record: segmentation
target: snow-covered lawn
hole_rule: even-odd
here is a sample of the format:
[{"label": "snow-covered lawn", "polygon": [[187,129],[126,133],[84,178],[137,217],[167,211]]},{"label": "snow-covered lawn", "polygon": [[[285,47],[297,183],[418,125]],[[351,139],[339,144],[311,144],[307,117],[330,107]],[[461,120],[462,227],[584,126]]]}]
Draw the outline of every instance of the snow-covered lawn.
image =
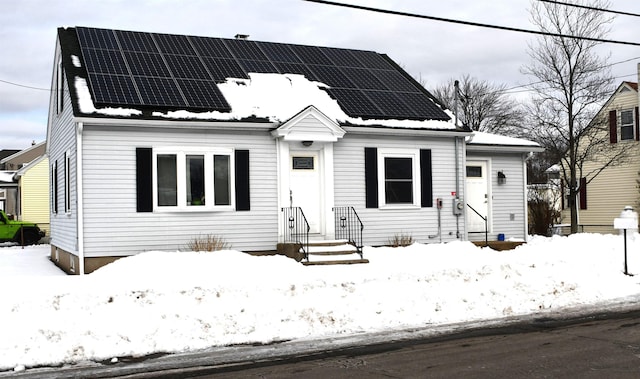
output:
[{"label": "snow-covered lawn", "polygon": [[[207,253],[185,252],[149,252],[122,259],[86,276],[66,276],[48,260],[49,246],[21,247],[0,247],[0,285],[3,291],[0,306],[0,370],[129,356],[138,356],[158,352],[178,352],[220,345],[274,341],[392,330],[520,315],[549,310],[557,312],[566,307],[594,304],[603,308],[621,298],[640,298],[640,276],[623,275],[624,252],[622,236],[580,234],[569,237],[533,238],[528,244],[511,251],[500,252],[463,242],[424,245],[417,244],[404,248],[365,248],[364,253],[370,264],[337,266],[306,266],[281,256],[256,257],[234,251]],[[629,272],[640,273],[640,236],[629,242]]]}]

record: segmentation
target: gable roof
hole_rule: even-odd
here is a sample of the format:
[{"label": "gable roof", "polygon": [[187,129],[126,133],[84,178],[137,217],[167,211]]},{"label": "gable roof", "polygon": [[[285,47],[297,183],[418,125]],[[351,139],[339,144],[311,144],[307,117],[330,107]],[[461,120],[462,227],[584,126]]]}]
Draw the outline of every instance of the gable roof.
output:
[{"label": "gable roof", "polygon": [[[410,122],[409,127],[425,128],[424,122],[429,121],[428,129],[455,129],[450,114],[438,100],[386,55],[369,51],[242,40],[77,27],[58,29],[63,62],[72,98],[75,114],[108,117],[217,120],[239,120],[265,119],[282,122],[294,115],[306,106],[312,104],[342,124],[399,126],[403,122]],[[280,107],[312,93],[317,98],[312,102],[303,98],[304,106],[296,105],[280,115],[271,109],[278,100],[281,90],[288,90],[289,97],[278,102]],[[328,110],[317,101],[334,104],[335,109]],[[255,95],[260,84],[260,96]]]}]

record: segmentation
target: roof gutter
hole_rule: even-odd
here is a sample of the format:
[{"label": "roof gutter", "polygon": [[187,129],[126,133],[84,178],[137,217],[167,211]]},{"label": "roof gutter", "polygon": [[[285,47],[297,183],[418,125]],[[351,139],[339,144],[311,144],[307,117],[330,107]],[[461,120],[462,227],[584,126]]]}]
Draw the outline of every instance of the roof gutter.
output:
[{"label": "roof gutter", "polygon": [[125,119],[94,118],[88,117],[76,117],[77,122],[85,124],[84,127],[91,126],[128,127],[144,127],[155,128],[178,129],[200,129],[213,130],[217,129],[222,130],[236,130],[240,129],[248,131],[269,131],[279,126],[280,122],[256,122],[234,121],[194,121],[190,119],[180,120],[147,120]]},{"label": "roof gutter", "polygon": [[434,129],[425,129],[403,128],[379,127],[355,126],[346,126],[342,125],[341,127],[349,134],[356,135],[360,134],[369,135],[405,136],[423,136],[448,137],[465,137],[473,134],[471,131],[463,131],[451,129],[452,130]]}]

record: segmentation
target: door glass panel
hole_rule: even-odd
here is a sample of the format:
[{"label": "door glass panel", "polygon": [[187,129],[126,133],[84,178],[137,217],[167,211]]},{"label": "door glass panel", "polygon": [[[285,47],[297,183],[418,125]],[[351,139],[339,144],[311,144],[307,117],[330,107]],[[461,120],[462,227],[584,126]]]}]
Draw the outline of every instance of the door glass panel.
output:
[{"label": "door glass panel", "polygon": [[480,178],[483,176],[482,173],[482,167],[480,166],[467,166],[466,169],[466,176],[469,177],[473,177]]}]

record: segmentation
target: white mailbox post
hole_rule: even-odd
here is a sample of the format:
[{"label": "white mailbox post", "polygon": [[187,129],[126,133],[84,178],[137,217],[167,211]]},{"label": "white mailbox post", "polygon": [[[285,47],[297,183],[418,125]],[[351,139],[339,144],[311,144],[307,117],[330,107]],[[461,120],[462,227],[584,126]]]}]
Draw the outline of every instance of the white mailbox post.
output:
[{"label": "white mailbox post", "polygon": [[614,219],[614,228],[622,231],[624,240],[624,275],[631,275],[628,273],[627,260],[627,230],[629,230],[633,233],[638,231],[638,213],[634,211],[631,206],[626,206],[621,213],[619,217]]}]

